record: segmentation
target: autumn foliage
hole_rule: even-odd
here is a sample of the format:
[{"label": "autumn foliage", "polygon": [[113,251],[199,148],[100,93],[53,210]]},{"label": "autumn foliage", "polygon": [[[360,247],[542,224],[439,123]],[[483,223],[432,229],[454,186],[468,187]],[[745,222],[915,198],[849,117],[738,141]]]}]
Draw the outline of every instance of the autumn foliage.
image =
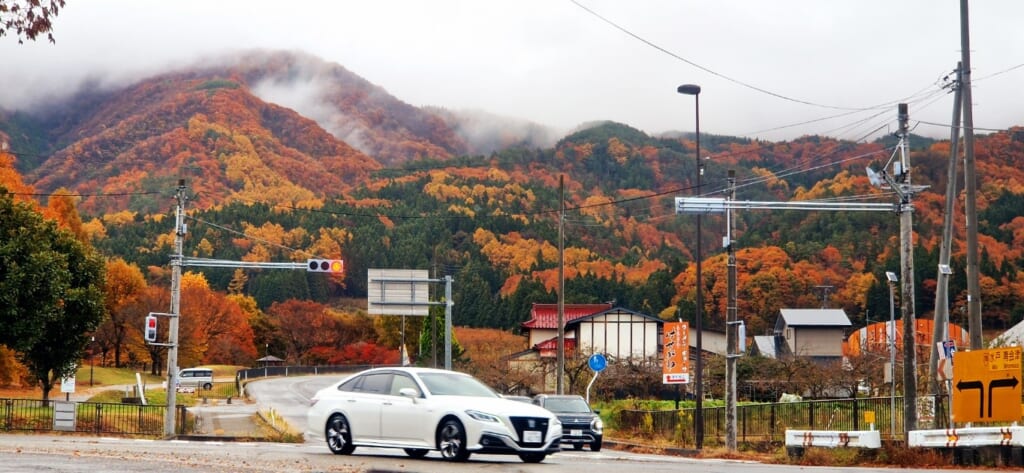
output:
[{"label": "autumn foliage", "polygon": [[[164,351],[140,343],[138,326],[146,312],[168,310],[169,258],[174,246],[170,192],[181,178],[189,190],[186,256],[252,262],[301,262],[310,257],[344,258],[346,274],[312,276],[301,271],[195,269],[182,280],[182,363],[250,363],[268,353],[295,363],[381,362],[396,359],[399,342],[393,322],[366,316],[368,268],[429,268],[433,276],[453,275],[456,325],[517,330],[534,302],[554,303],[564,281],[567,302],[608,302],[668,319],[693,317],[697,286],[701,285],[709,327],[722,328],[727,304],[727,256],[721,242],[727,224],[721,214],[708,215],[698,236],[692,215],[676,215],[674,197],[696,193],[695,142],[687,137],[654,137],[622,124],[603,123],[573,132],[549,149],[508,148],[483,156],[468,156],[457,129],[429,111],[409,106],[343,68],[293,53],[251,53],[215,67],[195,67],[146,79],[112,92],[85,91],[31,124],[39,136],[21,136],[45,154],[18,155],[0,150],[0,185],[82,239],[90,241],[108,258],[107,319],[97,331],[95,351],[106,364],[157,363]],[[769,334],[782,307],[842,307],[858,326],[889,310],[884,272],[898,268],[898,221],[891,212],[750,211],[735,211],[733,246],[736,251],[739,313],[751,335]],[[778,143],[711,135],[701,145],[708,154],[702,191],[711,194],[725,188],[728,170],[737,171],[739,200],[894,200],[871,184],[862,169],[883,166],[894,148],[884,140],[864,144],[813,135]],[[980,268],[986,330],[1004,329],[1024,318],[1024,215],[1024,129],[977,136]],[[918,318],[933,312],[950,143],[913,138],[914,183],[927,187],[915,196],[913,216]],[[267,90],[293,82],[309,85],[314,97],[334,111],[316,121],[262,98]],[[966,301],[963,195],[956,199],[950,302],[954,315]],[[504,348],[512,342],[480,335],[485,341],[473,357],[484,366],[501,357],[488,344]],[[695,255],[698,238],[703,242],[703,281],[696,281]],[[0,115],[0,129],[13,129],[13,119]]]}]

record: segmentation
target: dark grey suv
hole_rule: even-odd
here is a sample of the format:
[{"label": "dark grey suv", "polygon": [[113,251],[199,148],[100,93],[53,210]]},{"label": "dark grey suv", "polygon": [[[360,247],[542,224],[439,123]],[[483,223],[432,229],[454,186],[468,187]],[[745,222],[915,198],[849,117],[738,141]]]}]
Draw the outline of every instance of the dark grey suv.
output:
[{"label": "dark grey suv", "polygon": [[578,395],[563,395],[541,394],[534,397],[533,402],[547,409],[556,415],[563,425],[562,444],[573,444],[574,449],[580,450],[587,444],[593,452],[600,451],[602,446],[603,430],[603,422],[598,415],[599,411],[592,410],[584,398]]}]

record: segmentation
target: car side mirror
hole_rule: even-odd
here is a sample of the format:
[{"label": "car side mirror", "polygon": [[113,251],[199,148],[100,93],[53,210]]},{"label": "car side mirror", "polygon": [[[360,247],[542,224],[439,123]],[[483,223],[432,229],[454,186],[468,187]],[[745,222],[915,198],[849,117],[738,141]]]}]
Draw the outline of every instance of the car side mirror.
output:
[{"label": "car side mirror", "polygon": [[596,409],[592,409],[595,414],[600,414],[600,410]]},{"label": "car side mirror", "polygon": [[415,399],[419,398],[419,394],[417,390],[413,388],[403,388],[399,390],[399,394],[404,397]]}]

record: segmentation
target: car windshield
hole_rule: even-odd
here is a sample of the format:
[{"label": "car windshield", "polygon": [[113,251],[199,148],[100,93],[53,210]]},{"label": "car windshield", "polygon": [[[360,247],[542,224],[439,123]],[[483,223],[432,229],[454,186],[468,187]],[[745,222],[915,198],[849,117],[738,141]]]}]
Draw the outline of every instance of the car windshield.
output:
[{"label": "car windshield", "polygon": [[544,403],[545,408],[553,412],[564,413],[586,413],[591,411],[586,401],[581,398],[547,398]]},{"label": "car windshield", "polygon": [[422,373],[418,375],[432,395],[470,396],[477,397],[500,397],[494,391],[473,377],[469,376],[452,373]]}]

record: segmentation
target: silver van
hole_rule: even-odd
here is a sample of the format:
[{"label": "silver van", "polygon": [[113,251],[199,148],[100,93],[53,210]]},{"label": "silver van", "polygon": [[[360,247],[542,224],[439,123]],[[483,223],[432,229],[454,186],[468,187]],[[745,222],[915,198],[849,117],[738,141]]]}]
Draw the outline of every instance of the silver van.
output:
[{"label": "silver van", "polygon": [[205,368],[189,368],[179,370],[177,382],[178,386],[183,387],[189,387],[200,388],[206,390],[212,389],[213,383],[213,374],[211,369]]}]

